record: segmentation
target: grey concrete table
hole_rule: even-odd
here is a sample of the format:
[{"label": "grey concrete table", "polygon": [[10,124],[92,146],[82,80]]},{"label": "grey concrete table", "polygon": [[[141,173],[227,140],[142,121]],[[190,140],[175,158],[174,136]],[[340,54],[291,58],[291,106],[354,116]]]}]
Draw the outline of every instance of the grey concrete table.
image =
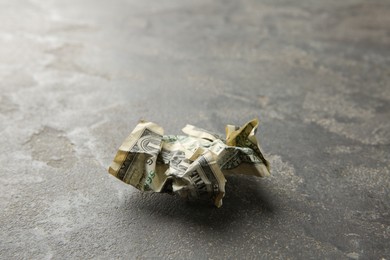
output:
[{"label": "grey concrete table", "polygon": [[[390,259],[390,11],[390,1],[270,1],[181,1],[151,1],[1,0],[0,8],[0,259],[90,258],[169,259],[255,259]],[[165,128],[166,133],[177,134],[187,122],[223,134],[225,123],[242,124],[257,116],[262,122],[258,134],[264,151],[272,166],[272,177],[265,179],[241,176],[229,177],[223,207],[219,209],[207,204],[189,203],[171,195],[143,194],[108,175],[106,171],[119,145],[141,118],[157,122]]]}]

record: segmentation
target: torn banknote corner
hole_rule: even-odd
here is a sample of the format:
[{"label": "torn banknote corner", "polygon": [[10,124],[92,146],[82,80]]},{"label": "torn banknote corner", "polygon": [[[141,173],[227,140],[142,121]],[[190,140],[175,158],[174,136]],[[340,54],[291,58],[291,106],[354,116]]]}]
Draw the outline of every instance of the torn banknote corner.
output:
[{"label": "torn banknote corner", "polygon": [[221,139],[218,135],[191,125],[188,125],[182,129],[186,136],[176,135],[164,135],[163,129],[155,123],[142,121],[135,128],[120,147],[109,169],[110,174],[142,191],[149,191],[171,193],[176,193],[183,197],[191,200],[196,199],[212,199],[216,206],[220,208],[225,192],[225,174],[243,174],[264,177],[269,175],[269,163],[262,154],[255,133],[258,126],[258,120],[254,119],[240,128],[229,124],[226,128],[226,140]]}]

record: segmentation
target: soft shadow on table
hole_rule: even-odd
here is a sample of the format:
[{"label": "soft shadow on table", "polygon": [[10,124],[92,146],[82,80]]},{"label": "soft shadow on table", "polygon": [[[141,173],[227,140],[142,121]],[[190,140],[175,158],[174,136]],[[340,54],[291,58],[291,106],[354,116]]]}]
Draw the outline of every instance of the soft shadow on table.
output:
[{"label": "soft shadow on table", "polygon": [[228,176],[226,186],[226,195],[223,201],[223,207],[217,208],[210,202],[199,201],[189,202],[182,199],[178,196],[174,196],[166,194],[134,192],[124,200],[123,209],[130,212],[136,211],[143,218],[156,218],[164,220],[168,219],[170,220],[175,219],[181,222],[190,223],[195,225],[208,226],[214,229],[223,229],[235,221],[243,221],[248,215],[251,219],[256,218],[260,221],[265,218],[269,218],[276,213],[276,209],[273,204],[271,195],[267,191],[268,186],[264,184],[262,179],[250,176]]}]

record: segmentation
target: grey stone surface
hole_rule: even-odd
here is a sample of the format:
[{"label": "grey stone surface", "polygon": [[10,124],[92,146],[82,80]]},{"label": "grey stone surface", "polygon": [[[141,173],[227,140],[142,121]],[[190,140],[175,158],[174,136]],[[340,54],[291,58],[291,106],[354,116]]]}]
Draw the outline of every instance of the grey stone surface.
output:
[{"label": "grey stone surface", "polygon": [[[0,259],[87,259],[91,258],[168,259],[254,259],[390,259],[390,6],[389,1],[335,0],[313,1],[255,0],[233,1],[176,0],[172,1],[34,0],[1,0],[0,8]],[[108,175],[106,171],[119,145],[141,118],[157,122],[165,128],[166,133],[177,134],[187,122],[217,132],[223,132],[226,123],[241,124],[257,116],[261,119],[259,137],[265,154],[272,164],[272,177],[265,179],[241,176],[229,177],[223,207],[219,209],[207,204],[188,203],[175,196],[142,193]]]}]

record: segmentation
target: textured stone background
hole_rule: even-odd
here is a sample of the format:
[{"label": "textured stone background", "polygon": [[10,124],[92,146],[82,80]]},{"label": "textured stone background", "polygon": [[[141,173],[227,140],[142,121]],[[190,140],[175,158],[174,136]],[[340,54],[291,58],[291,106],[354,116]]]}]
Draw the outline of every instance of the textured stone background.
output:
[{"label": "textured stone background", "polygon": [[[390,1],[335,0],[313,1],[262,0],[225,1],[185,0],[164,1],[44,0],[0,0],[0,259],[94,258],[169,259],[192,258],[202,259],[245,258],[322,259],[390,259]],[[106,171],[119,145],[141,118],[157,122],[165,128],[166,133],[177,134],[187,122],[217,132],[223,132],[226,123],[241,124],[257,116],[261,119],[260,138],[263,150],[272,164],[272,177],[265,179],[241,176],[229,177],[227,185],[227,195],[220,210],[208,205],[185,202],[169,195],[143,194],[108,175]]]}]

